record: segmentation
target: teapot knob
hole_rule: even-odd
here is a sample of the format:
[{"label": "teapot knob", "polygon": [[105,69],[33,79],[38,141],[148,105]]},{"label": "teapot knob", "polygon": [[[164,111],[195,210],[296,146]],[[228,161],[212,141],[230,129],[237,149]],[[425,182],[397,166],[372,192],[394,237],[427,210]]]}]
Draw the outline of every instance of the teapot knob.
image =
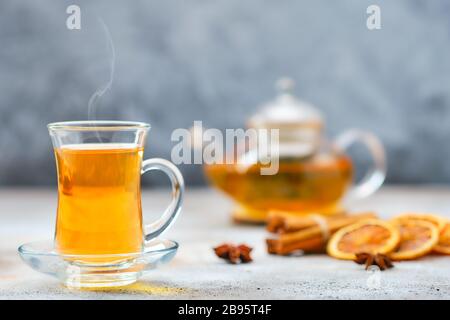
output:
[{"label": "teapot knob", "polygon": [[295,86],[295,82],[292,78],[286,77],[282,77],[276,81],[276,87],[278,91],[282,94],[291,94]]}]

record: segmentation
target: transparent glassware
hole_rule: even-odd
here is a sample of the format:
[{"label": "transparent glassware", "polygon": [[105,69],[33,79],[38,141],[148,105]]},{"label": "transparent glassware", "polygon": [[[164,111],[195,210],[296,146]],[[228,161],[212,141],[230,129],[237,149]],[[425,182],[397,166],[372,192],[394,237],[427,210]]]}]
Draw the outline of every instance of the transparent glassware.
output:
[{"label": "transparent glassware", "polygon": [[[68,255],[62,254],[56,250],[53,241],[48,241],[36,242],[25,244],[19,247],[19,254],[23,261],[33,269],[37,271],[55,278],[68,287],[73,288],[95,288],[124,286],[135,282],[142,276],[161,265],[170,262],[177,252],[178,247],[178,243],[174,241],[162,239],[155,239],[146,242],[141,252],[123,254],[101,255]],[[108,260],[121,262],[107,264],[103,263],[98,264],[92,263],[76,263],[79,261],[91,260],[93,259]]]},{"label": "transparent glassware", "polygon": [[[278,151],[270,157],[277,157],[279,162],[278,172],[273,175],[261,175],[264,160],[253,157],[254,161],[243,166],[238,163],[250,153],[259,154],[251,148],[259,144],[242,140],[242,145],[247,144],[251,149],[237,146],[235,150],[244,150],[232,164],[213,164],[205,165],[205,174],[212,185],[230,196],[237,204],[233,212],[233,219],[238,222],[263,223],[270,211],[285,211],[292,214],[318,214],[329,215],[343,212],[342,199],[347,198],[363,198],[375,192],[384,182],[386,171],[386,161],[383,145],[376,136],[363,130],[349,129],[334,139],[327,138],[324,132],[325,125],[321,113],[312,105],[298,99],[292,94],[293,82],[289,79],[281,79],[278,84],[280,92],[275,100],[265,105],[248,120],[247,127],[255,129],[279,129]],[[366,147],[372,158],[372,164],[363,179],[356,183],[354,181],[354,163],[346,151],[354,144],[361,144]]]},{"label": "transparent glassware", "polygon": [[[177,168],[167,160],[157,158],[142,160],[146,135],[150,127],[146,123],[114,121],[80,121],[54,123],[48,125],[56,159],[58,178],[58,205],[54,240],[53,245],[28,244],[20,247],[19,252],[25,261],[37,270],[56,275],[68,286],[75,287],[118,286],[136,281],[142,270],[146,268],[146,260],[150,265],[169,254],[174,254],[178,245],[172,242],[159,240],[159,249],[155,249],[155,239],[171,226],[181,211],[184,191],[183,177]],[[161,217],[151,224],[144,226],[141,205],[141,175],[152,170],[162,171],[168,176],[172,187],[172,201]],[[42,263],[52,263],[54,267],[52,271]]]}]

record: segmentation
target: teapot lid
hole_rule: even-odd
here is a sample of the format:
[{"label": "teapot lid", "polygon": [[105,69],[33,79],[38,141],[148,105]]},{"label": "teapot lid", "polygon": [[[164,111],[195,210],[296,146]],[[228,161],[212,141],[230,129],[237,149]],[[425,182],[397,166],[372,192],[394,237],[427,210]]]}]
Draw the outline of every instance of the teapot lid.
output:
[{"label": "teapot lid", "polygon": [[320,112],[312,105],[295,97],[292,92],[295,85],[294,81],[291,78],[283,77],[276,82],[276,87],[278,91],[277,97],[273,100],[263,105],[259,112],[253,115],[248,121],[248,127],[261,128],[296,129],[300,129],[304,128],[321,130],[323,126],[323,118]]}]

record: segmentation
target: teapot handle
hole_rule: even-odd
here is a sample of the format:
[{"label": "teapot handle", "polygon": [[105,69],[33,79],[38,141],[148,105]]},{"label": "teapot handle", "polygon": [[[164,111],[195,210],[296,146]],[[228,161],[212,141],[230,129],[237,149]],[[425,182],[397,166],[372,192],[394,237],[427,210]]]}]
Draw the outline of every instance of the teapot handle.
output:
[{"label": "teapot handle", "polygon": [[361,181],[352,187],[349,193],[350,198],[364,198],[372,194],[380,188],[384,181],[386,176],[386,157],[384,148],[380,140],[372,133],[356,129],[351,129],[339,135],[335,141],[338,147],[344,150],[348,148],[355,143],[360,142],[366,146],[373,159],[373,165],[364,176]]}]

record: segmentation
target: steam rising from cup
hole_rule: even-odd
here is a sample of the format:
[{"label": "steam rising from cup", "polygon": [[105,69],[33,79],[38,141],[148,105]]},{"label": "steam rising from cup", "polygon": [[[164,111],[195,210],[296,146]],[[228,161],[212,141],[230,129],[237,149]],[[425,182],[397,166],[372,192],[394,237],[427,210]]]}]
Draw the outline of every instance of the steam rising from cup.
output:
[{"label": "steam rising from cup", "polygon": [[100,98],[111,88],[113,81],[115,69],[115,51],[114,46],[111,35],[108,28],[104,22],[100,17],[99,20],[102,26],[106,36],[110,53],[110,70],[109,79],[106,83],[96,90],[90,98],[88,104],[88,120],[96,120],[96,113]]}]

